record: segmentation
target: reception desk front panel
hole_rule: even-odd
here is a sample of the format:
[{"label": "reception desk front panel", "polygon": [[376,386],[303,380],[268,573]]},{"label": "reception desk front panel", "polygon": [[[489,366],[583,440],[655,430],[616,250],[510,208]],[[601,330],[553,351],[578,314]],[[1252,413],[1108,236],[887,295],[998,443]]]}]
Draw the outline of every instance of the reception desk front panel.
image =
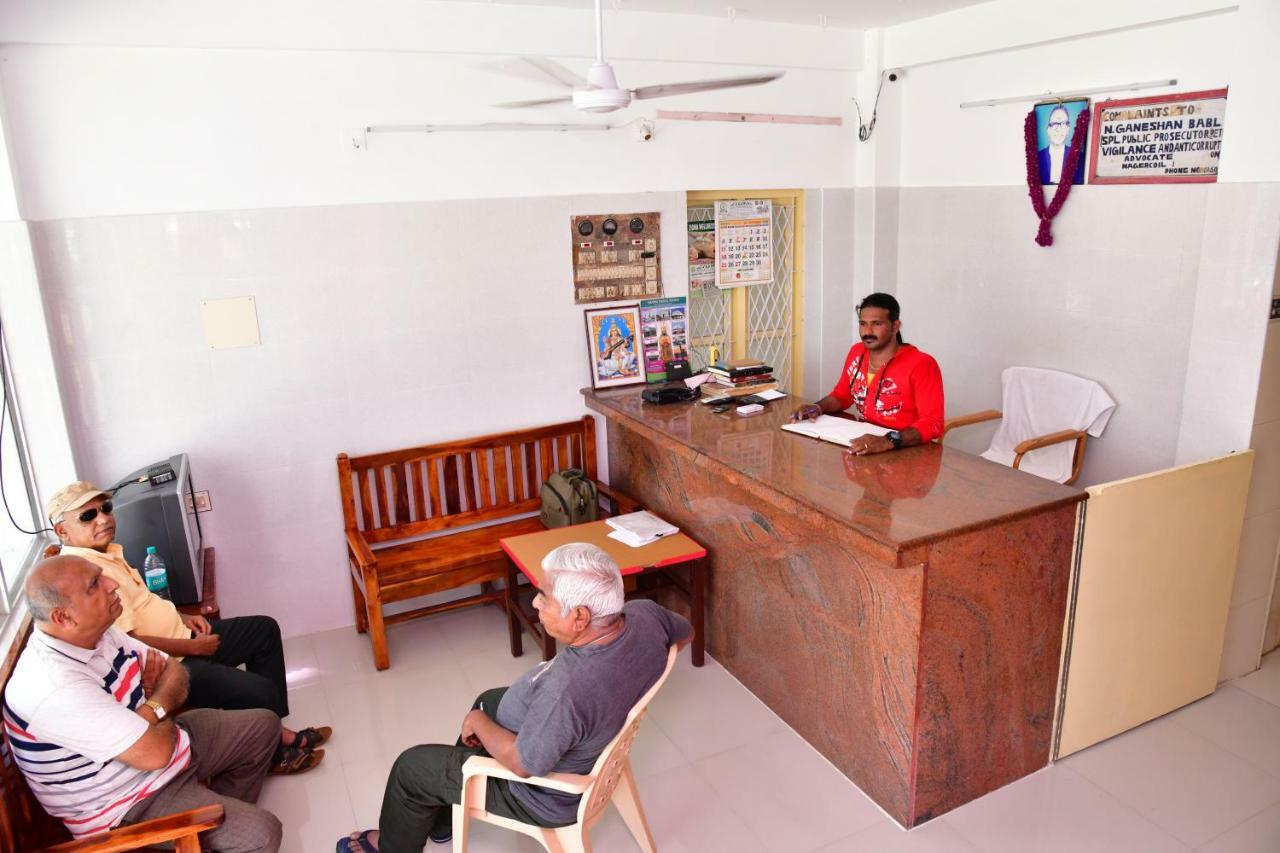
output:
[{"label": "reception desk front panel", "polygon": [[935,444],[862,459],[836,446],[780,431],[785,402],[754,418],[714,414],[699,404],[659,407],[641,403],[636,389],[585,392],[589,406],[607,417],[610,481],[707,546],[712,561],[707,602],[707,648],[714,657],[901,823],[911,827],[1048,764],[1056,687],[1077,504],[1085,495]]}]

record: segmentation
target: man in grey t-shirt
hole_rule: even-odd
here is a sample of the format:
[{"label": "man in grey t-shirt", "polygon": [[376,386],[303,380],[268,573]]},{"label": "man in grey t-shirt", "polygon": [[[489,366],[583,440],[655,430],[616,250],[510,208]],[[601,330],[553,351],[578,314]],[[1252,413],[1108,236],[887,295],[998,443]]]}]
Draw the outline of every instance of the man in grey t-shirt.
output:
[{"label": "man in grey t-shirt", "polygon": [[[586,773],[621,728],[632,706],[661,676],[671,644],[686,646],[693,636],[687,620],[650,601],[640,600],[624,604],[620,568],[603,550],[593,545],[577,543],[558,547],[544,558],[545,590],[533,601],[544,629],[564,646],[556,657],[521,676],[512,686],[483,692],[464,719],[459,742],[456,746],[424,745],[405,750],[394,764],[385,790],[378,829],[355,833],[338,841],[337,853],[420,851],[428,838],[439,843],[451,840],[451,805],[461,801],[462,766],[471,755],[488,754],[522,778],[555,772]],[[485,806],[493,813],[541,826],[562,826],[575,822],[579,798],[532,785],[489,778]]]}]

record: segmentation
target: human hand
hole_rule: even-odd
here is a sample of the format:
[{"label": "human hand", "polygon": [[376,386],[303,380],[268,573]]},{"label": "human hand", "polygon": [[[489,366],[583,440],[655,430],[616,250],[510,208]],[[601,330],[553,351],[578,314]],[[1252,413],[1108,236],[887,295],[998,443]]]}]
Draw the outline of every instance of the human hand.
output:
[{"label": "human hand", "polygon": [[484,715],[483,711],[476,709],[472,709],[464,718],[460,735],[460,740],[466,746],[474,748],[482,746],[481,742],[476,732],[475,719],[475,715],[479,714]]},{"label": "human hand", "polygon": [[167,656],[156,650],[150,649],[144,652],[142,663],[142,680],[144,695],[149,699],[154,693],[157,685],[167,663]]},{"label": "human hand", "polygon": [[191,654],[198,656],[211,656],[216,652],[220,644],[220,636],[212,633],[204,633],[195,637],[190,641],[194,650]]},{"label": "human hand", "polygon": [[789,419],[789,422],[797,422],[807,420],[814,420],[823,414],[821,407],[817,404],[809,403],[800,406],[794,410]]},{"label": "human hand", "polygon": [[885,436],[865,435],[852,440],[849,452],[858,456],[868,455],[890,451],[894,449],[894,443]]},{"label": "human hand", "polygon": [[212,630],[210,623],[204,617],[199,615],[187,616],[181,616],[183,623],[198,636],[203,635],[210,634]]}]

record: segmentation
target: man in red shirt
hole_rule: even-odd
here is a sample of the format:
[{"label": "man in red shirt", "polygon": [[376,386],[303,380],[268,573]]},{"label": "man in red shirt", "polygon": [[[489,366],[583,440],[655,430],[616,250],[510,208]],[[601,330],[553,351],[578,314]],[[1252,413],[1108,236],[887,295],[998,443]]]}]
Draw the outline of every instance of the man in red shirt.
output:
[{"label": "man in red shirt", "polygon": [[834,414],[851,408],[854,418],[891,429],[887,436],[865,436],[854,440],[850,450],[857,455],[878,453],[925,443],[939,437],[943,430],[944,402],[943,383],[938,365],[931,356],[902,341],[899,302],[890,294],[874,293],[865,298],[858,307],[860,343],[854,344],[847,355],[843,371],[831,393],[818,402],[802,405],[791,416],[792,421],[812,419],[824,414]]}]

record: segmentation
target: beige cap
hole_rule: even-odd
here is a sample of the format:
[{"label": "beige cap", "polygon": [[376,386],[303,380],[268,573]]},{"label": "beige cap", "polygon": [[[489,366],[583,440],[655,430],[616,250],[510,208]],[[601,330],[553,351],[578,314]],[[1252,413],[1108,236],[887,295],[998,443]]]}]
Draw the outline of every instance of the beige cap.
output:
[{"label": "beige cap", "polygon": [[76,481],[55,493],[46,505],[46,513],[51,522],[67,512],[78,508],[99,495],[110,497],[110,492],[98,488],[89,481]]}]

